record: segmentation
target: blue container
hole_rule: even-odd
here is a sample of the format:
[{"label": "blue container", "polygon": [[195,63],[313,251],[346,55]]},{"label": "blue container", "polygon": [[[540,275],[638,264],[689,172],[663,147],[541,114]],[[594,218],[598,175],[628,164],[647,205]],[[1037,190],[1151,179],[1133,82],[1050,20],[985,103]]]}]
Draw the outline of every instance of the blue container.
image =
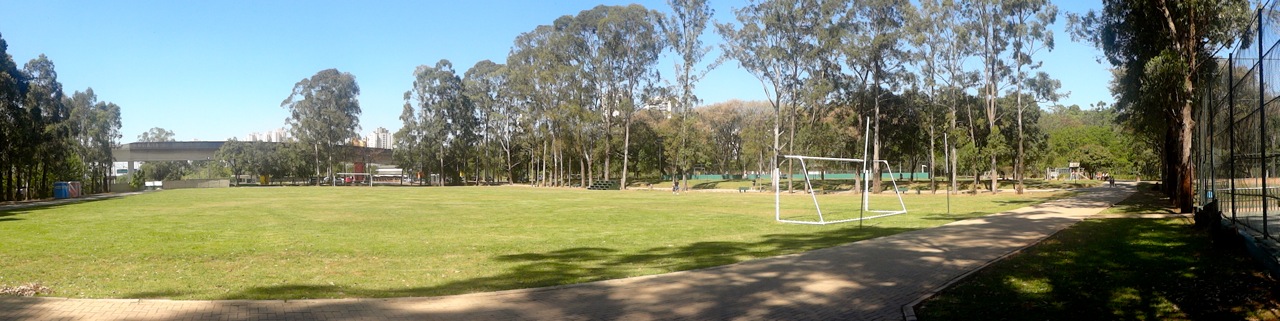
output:
[{"label": "blue container", "polygon": [[55,182],[53,185],[53,193],[55,199],[65,199],[70,198],[70,186],[69,182]]}]

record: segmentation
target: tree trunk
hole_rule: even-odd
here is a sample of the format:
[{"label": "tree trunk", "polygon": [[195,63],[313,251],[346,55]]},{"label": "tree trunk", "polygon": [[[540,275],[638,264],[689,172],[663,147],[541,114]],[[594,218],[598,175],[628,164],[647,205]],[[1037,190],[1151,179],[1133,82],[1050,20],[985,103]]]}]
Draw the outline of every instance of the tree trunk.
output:
[{"label": "tree trunk", "polygon": [[[1178,134],[1175,141],[1177,145],[1176,159],[1174,176],[1177,181],[1176,192],[1174,193],[1175,203],[1182,213],[1193,213],[1194,195],[1192,181],[1194,174],[1194,164],[1191,159],[1192,153],[1192,140],[1195,121],[1192,114],[1193,104],[1191,100],[1185,100],[1184,104],[1179,107],[1177,124]],[[1190,92],[1192,86],[1189,81],[1183,89]],[[1263,179],[1268,177],[1264,166]]]},{"label": "tree trunk", "polygon": [[[1018,82],[1017,99],[1017,134],[1018,144],[1016,154],[1014,167],[1015,189],[1015,194],[1023,194],[1023,178],[1024,144],[1023,121],[1023,110],[1021,90],[1021,81]],[[1021,65],[1019,65],[1019,72],[1020,74]]]},{"label": "tree trunk", "polygon": [[632,119],[629,113],[624,123],[624,145],[623,143],[624,150],[621,176],[620,183],[620,189],[626,190],[629,166],[629,154],[630,134],[630,130]]},{"label": "tree trunk", "polygon": [[933,194],[936,194],[937,188],[935,176],[930,173],[936,170],[936,153],[935,149],[936,133],[936,129],[932,127],[936,127],[935,123],[930,129],[929,142],[929,153],[928,170],[924,173],[929,173],[928,175],[930,183],[930,188]]}]

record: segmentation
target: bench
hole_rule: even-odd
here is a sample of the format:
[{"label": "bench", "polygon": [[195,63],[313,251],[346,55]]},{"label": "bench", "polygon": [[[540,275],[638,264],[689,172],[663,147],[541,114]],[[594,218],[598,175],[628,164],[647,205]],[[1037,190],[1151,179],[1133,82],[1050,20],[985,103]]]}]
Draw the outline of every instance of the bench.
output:
[{"label": "bench", "polygon": [[738,187],[738,191],[741,193],[744,193],[750,190],[750,187]]},{"label": "bench", "polygon": [[904,186],[905,187],[897,187],[896,189],[897,193],[904,194],[909,190],[909,188]]}]

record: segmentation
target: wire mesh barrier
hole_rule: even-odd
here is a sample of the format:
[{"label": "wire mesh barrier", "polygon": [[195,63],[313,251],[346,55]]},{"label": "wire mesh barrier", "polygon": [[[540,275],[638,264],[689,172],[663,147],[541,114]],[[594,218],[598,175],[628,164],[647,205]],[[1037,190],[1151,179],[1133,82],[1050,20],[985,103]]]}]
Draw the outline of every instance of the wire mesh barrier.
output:
[{"label": "wire mesh barrier", "polygon": [[1203,207],[1214,201],[1224,217],[1269,239],[1277,240],[1275,232],[1280,232],[1280,188],[1280,145],[1280,83],[1280,60],[1275,49],[1280,46],[1280,22],[1276,2],[1270,2],[1259,10],[1242,41],[1231,47],[1224,48],[1228,53],[1227,57],[1217,57],[1215,67],[1202,77],[1199,106],[1195,111],[1195,122],[1193,144],[1196,180],[1194,184],[1196,206]]}]

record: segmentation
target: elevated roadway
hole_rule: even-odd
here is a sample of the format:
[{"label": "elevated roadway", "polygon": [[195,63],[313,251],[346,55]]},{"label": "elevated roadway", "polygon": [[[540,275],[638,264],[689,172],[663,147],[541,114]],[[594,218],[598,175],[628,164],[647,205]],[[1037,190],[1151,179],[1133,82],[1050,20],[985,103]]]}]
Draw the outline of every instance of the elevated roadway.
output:
[{"label": "elevated roadway", "polygon": [[[214,154],[227,142],[223,141],[188,141],[184,142],[137,142],[125,144],[112,150],[116,162],[127,162],[131,173],[135,167],[135,162],[158,161],[180,161],[209,160],[214,159]],[[343,146],[355,150],[346,161],[358,161],[382,164],[393,164],[392,149],[351,146]],[[283,143],[263,142],[254,142],[254,143],[277,144]]]}]

